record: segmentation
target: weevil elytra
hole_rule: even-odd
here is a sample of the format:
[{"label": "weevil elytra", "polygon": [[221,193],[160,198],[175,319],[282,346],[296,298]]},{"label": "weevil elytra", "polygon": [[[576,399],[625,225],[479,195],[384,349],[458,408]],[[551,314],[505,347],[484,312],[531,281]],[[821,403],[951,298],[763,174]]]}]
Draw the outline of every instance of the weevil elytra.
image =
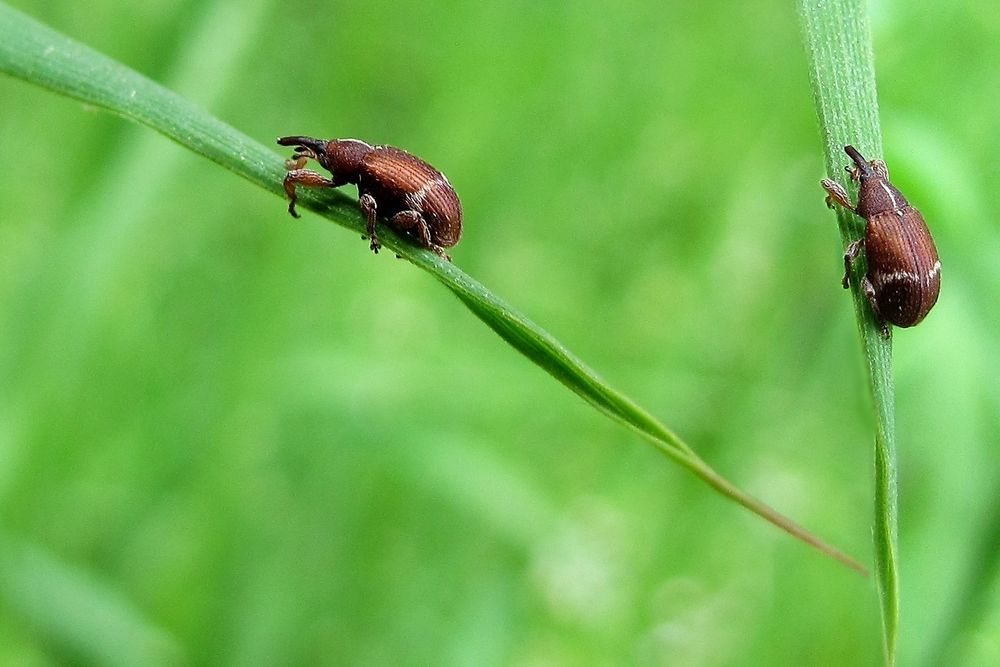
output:
[{"label": "weevil elytra", "polygon": [[829,179],[822,179],[821,184],[828,194],[827,205],[839,204],[866,220],[864,236],[849,245],[844,256],[845,273],[842,287],[848,288],[854,262],[863,250],[867,261],[867,273],[861,278],[860,287],[868,300],[885,337],[890,335],[889,324],[901,327],[911,327],[922,321],[937,301],[940,289],[940,260],[935,245],[922,215],[889,181],[887,168],[882,160],[867,161],[852,145],[843,148],[855,164],[847,169],[852,180],[859,182],[858,205],[852,207],[847,193],[841,185]]},{"label": "weevil elytra", "polygon": [[[299,217],[296,211],[296,186],[317,187],[337,187],[347,184],[357,184],[361,210],[366,218],[366,230],[371,250],[377,254],[380,247],[376,227],[380,218],[393,227],[414,237],[422,247],[427,248],[450,260],[444,249],[453,246],[459,241],[462,230],[462,209],[460,200],[446,177],[431,165],[401,149],[384,145],[371,145],[355,139],[324,140],[303,136],[280,137],[276,142],[283,146],[295,146],[294,156],[286,163],[289,170],[282,183],[290,201],[288,209],[292,216]],[[332,175],[331,179],[305,168],[308,159],[314,159]]]}]

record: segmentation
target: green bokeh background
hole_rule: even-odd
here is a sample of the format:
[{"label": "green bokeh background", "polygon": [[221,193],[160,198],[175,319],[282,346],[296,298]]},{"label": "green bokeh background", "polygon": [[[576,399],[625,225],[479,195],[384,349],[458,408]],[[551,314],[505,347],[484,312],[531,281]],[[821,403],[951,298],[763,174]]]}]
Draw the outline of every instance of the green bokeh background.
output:
[{"label": "green bokeh background", "polygon": [[[141,127],[3,76],[0,80],[0,612],[0,664],[696,665],[876,665],[882,661],[875,584],[812,551],[720,497],[520,357],[428,276],[310,213],[293,222],[282,201]],[[361,138],[403,146],[444,170],[463,198],[467,227],[454,261],[534,319],[676,431],[726,476],[863,561],[870,561],[872,423],[850,300],[838,285],[842,269],[835,219],[823,206],[820,144],[795,11],[778,0],[750,3],[394,3],[183,1],[166,3],[16,1],[14,6],[168,86],[265,144],[284,134]],[[1000,235],[995,217],[1000,136],[1000,15],[991,1],[941,6],[875,2],[873,30],[887,159],[895,182],[929,219],[944,265],[942,300],[923,325],[895,336],[898,447],[900,456],[901,664],[993,665],[1000,661],[1000,610],[994,573],[1000,541],[997,434],[1000,423]]]}]

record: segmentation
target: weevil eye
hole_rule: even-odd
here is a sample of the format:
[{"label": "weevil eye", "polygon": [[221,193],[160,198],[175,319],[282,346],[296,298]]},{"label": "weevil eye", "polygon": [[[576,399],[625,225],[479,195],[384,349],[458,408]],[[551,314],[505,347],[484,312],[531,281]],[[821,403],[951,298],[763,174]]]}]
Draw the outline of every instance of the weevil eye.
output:
[{"label": "weevil eye", "polygon": [[886,164],[883,160],[872,160],[871,165],[872,169],[877,177],[888,180],[889,174]]}]

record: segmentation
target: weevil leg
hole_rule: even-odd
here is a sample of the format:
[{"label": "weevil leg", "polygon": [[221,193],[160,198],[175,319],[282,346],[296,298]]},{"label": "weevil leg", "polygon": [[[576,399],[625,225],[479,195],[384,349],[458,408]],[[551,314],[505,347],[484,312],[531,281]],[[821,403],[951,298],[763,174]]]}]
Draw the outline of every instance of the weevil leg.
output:
[{"label": "weevil leg", "polygon": [[283,183],[284,189],[290,200],[288,207],[289,213],[296,218],[300,217],[295,208],[297,200],[296,188],[297,184],[306,187],[336,187],[336,184],[331,180],[326,178],[320,174],[311,170],[299,168],[295,168],[286,173]]},{"label": "weevil leg", "polygon": [[309,159],[316,159],[316,156],[310,151],[301,152],[297,151],[291,158],[286,160],[285,163],[286,169],[290,171],[304,168],[306,165]]},{"label": "weevil leg", "polygon": [[418,211],[412,210],[405,210],[395,214],[389,221],[391,225],[399,229],[412,232],[416,235],[419,242],[422,247],[432,250],[446,260],[451,261],[450,257],[444,252],[443,248],[433,243],[430,232],[430,229],[425,218]]},{"label": "weevil leg", "polygon": [[[850,278],[854,263],[862,250],[864,249],[864,238],[855,241],[849,244],[844,254],[844,259],[845,273],[842,282],[844,289],[848,289],[850,285]],[[864,285],[864,281],[868,281],[866,276],[861,284]],[[870,281],[867,285],[871,286]]]},{"label": "weevil leg", "polygon": [[881,335],[887,339],[891,337],[891,328],[882,315],[877,300],[875,288],[867,276],[862,278],[860,286],[870,305],[881,331]]},{"label": "weevil leg", "polygon": [[370,240],[370,249],[377,254],[381,246],[378,240],[376,231],[377,211],[377,202],[369,193],[362,193],[359,198],[359,204],[362,212],[366,217],[366,230],[367,236]]},{"label": "weevil leg", "polygon": [[428,225],[423,217],[418,211],[412,210],[405,210],[397,213],[391,217],[389,221],[392,226],[401,230],[413,232],[417,237],[422,247],[429,248],[433,246]]},{"label": "weevil leg", "polygon": [[838,183],[830,179],[821,179],[821,185],[827,193],[826,202],[828,208],[834,208],[834,203],[838,204],[847,209],[853,211],[855,210],[851,204],[846,190]]}]

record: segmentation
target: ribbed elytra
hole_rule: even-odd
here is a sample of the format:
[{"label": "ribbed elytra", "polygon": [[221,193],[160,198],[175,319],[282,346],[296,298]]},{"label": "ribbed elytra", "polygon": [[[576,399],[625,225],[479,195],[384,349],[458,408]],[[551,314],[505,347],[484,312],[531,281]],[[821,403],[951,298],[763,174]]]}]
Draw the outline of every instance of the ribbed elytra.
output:
[{"label": "ribbed elytra", "polygon": [[864,236],[849,245],[844,255],[845,267],[843,286],[848,288],[854,262],[863,250],[867,261],[867,274],[861,278],[860,287],[867,298],[885,337],[890,335],[889,324],[908,328],[921,322],[937,301],[940,289],[940,262],[934,242],[922,216],[889,181],[887,168],[882,160],[867,161],[853,146],[845,146],[845,152],[853,159],[854,167],[848,167],[852,180],[860,182],[857,207],[852,206],[844,188],[834,181],[825,178],[821,183],[828,194],[827,203],[831,208],[835,202],[854,212],[867,221]]},{"label": "ribbed elytra", "polygon": [[[450,260],[443,248],[454,246],[460,240],[462,229],[462,210],[460,200],[446,177],[431,165],[401,149],[383,145],[371,145],[355,139],[323,140],[302,136],[290,136],[277,139],[278,145],[295,146],[295,155],[286,163],[289,170],[282,183],[290,201],[288,208],[291,215],[296,217],[296,186],[317,187],[337,187],[350,183],[358,186],[360,208],[366,217],[366,230],[371,250],[377,254],[380,246],[375,225],[380,218],[393,227],[414,237],[421,245]],[[330,179],[304,167],[309,158],[314,159],[333,175]]]}]

